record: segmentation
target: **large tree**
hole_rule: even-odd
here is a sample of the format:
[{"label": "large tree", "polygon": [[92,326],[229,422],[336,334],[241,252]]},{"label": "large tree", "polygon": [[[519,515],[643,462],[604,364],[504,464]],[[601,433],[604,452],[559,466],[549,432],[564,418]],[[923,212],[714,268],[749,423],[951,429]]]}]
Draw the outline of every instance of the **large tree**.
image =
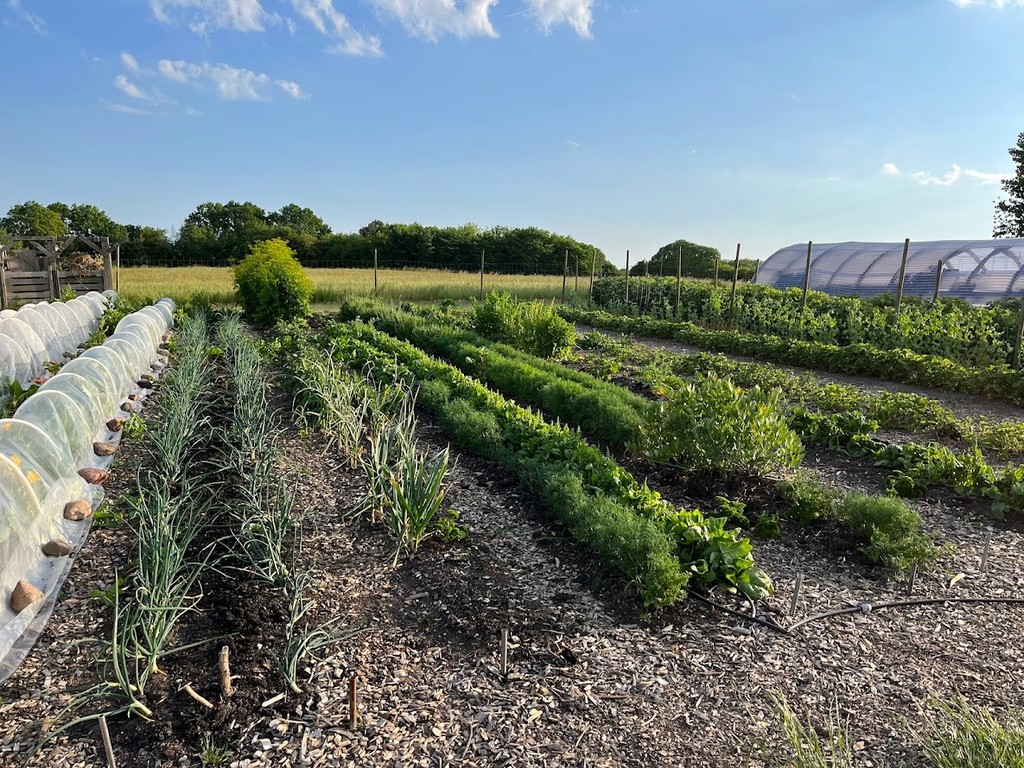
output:
[{"label": "large tree", "polygon": [[11,235],[63,236],[68,233],[67,226],[59,214],[35,201],[28,201],[12,206],[0,221],[0,229]]},{"label": "large tree", "polygon": [[127,229],[110,218],[106,212],[91,204],[74,204],[70,205],[60,202],[55,202],[46,207],[61,217],[69,234],[84,235],[89,234],[108,237],[115,242],[124,242],[128,236]]},{"label": "large tree", "polygon": [[271,225],[292,230],[295,234],[311,236],[315,238],[321,238],[331,234],[331,229],[312,209],[292,203],[282,207],[279,211],[270,213],[267,217]]},{"label": "large tree", "polygon": [[1014,175],[1000,182],[1009,199],[996,201],[996,207],[994,233],[994,237],[1024,237],[1024,132],[1018,136],[1016,145],[1008,150],[1011,158],[1015,164],[1016,168]]}]

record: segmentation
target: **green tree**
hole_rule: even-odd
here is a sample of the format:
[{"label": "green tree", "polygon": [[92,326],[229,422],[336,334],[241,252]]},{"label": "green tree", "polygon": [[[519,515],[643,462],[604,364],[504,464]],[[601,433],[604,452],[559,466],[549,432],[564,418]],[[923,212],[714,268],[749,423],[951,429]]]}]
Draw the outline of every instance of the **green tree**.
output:
[{"label": "green tree", "polygon": [[130,264],[156,266],[168,264],[174,257],[174,246],[168,238],[166,230],[148,226],[129,225],[125,227],[127,238],[123,241],[121,251],[122,261]]},{"label": "green tree", "polygon": [[244,313],[251,321],[260,325],[269,326],[279,321],[309,315],[312,283],[294,256],[294,252],[285,241],[276,238],[255,243],[248,254],[234,269],[234,279]]},{"label": "green tree", "polygon": [[59,202],[49,204],[48,209],[58,214],[64,222],[68,234],[93,235],[109,237],[113,242],[124,242],[128,236],[126,227],[112,220],[106,212],[91,204],[77,204],[69,205]]},{"label": "green tree", "polygon": [[1000,200],[996,202],[994,237],[1024,237],[1024,132],[1018,136],[1016,145],[1008,150],[1016,168],[1014,175],[1000,182],[1008,196],[1008,200]]},{"label": "green tree", "polygon": [[269,224],[275,227],[291,229],[296,234],[311,236],[315,238],[321,238],[331,234],[332,230],[312,209],[292,203],[284,206],[279,211],[270,213],[267,217]]},{"label": "green tree", "polygon": [[12,206],[0,221],[0,229],[14,235],[63,236],[69,233],[67,227],[60,215],[35,201],[29,201]]},{"label": "green tree", "polygon": [[227,264],[245,257],[252,245],[267,238],[270,233],[270,223],[267,213],[254,203],[229,201],[225,204],[213,202],[201,204],[187,216],[181,228],[177,244],[178,256],[185,260],[209,264]]}]

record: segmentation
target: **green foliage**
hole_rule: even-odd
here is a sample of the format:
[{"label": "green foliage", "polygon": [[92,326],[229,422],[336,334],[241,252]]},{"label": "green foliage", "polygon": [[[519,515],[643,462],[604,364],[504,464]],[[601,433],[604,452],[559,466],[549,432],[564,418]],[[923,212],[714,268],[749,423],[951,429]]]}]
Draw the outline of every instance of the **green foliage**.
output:
[{"label": "green foliage", "polygon": [[781,391],[766,392],[757,387],[745,391],[728,380],[713,376],[698,376],[691,382],[684,382],[666,403],[660,403],[643,427],[636,448],[646,457],[654,461],[676,465],[688,470],[718,474],[732,473],[750,476],[764,476],[781,469],[796,467],[802,458],[803,449],[798,438],[787,425],[781,406]]},{"label": "green foliage", "polygon": [[452,543],[465,540],[469,535],[468,530],[459,523],[460,514],[455,508],[450,508],[443,513],[438,515],[434,520],[433,528],[439,538],[448,543]]},{"label": "green foliage", "polygon": [[821,484],[810,472],[801,471],[794,474],[780,483],[778,489],[781,496],[789,505],[787,515],[803,525],[822,519],[834,517],[840,501],[840,495]]},{"label": "green foliage", "polygon": [[781,528],[778,518],[774,515],[761,515],[757,520],[754,526],[753,531],[754,535],[759,538],[765,540],[775,539],[781,537]]},{"label": "green foliage", "polygon": [[662,320],[646,317],[633,317],[561,306],[560,313],[571,320],[597,327],[674,340],[698,346],[706,350],[749,356],[774,362],[851,375],[869,376],[883,380],[966,392],[1018,404],[1024,404],[1024,373],[1012,369],[1005,363],[979,368],[966,367],[944,357],[920,354],[904,349],[882,349],[859,342],[846,346],[734,331],[709,329],[693,323]]},{"label": "green foliage", "polygon": [[997,201],[993,237],[1024,237],[1024,131],[1018,137],[1016,144],[1008,150],[1015,167],[1014,175],[1001,181],[1002,190],[1008,195],[1008,199]]},{"label": "green foliage", "polygon": [[792,768],[851,768],[854,764],[854,754],[849,732],[849,724],[840,717],[838,702],[831,707],[821,730],[824,734],[824,739],[810,721],[810,715],[808,711],[806,724],[791,710],[783,698],[777,701],[777,706],[780,712],[783,730],[792,754],[791,758],[786,764]]},{"label": "green foliage", "polygon": [[484,301],[476,307],[472,328],[481,335],[542,357],[560,357],[569,353],[575,343],[575,328],[557,314],[553,304],[520,301],[510,294],[495,292],[487,295]]},{"label": "green foliage", "polygon": [[887,489],[900,496],[909,497],[919,496],[927,489],[934,486],[946,486],[968,493],[984,494],[994,483],[994,473],[976,448],[960,455],[956,454],[947,447],[937,443],[919,444],[889,444],[875,453],[876,465],[898,470],[886,481]]},{"label": "green foliage", "polygon": [[843,522],[865,542],[863,550],[869,558],[900,571],[916,563],[922,570],[933,566],[941,551],[935,545],[933,536],[922,532],[923,521],[920,515],[899,499],[871,496],[859,493],[851,493],[844,497],[839,507],[838,513]]},{"label": "green foliage", "polygon": [[234,279],[244,314],[254,323],[268,327],[282,320],[304,316],[309,313],[312,284],[294,257],[294,253],[283,240],[274,239],[253,244],[248,256],[234,267]]},{"label": "green foliage", "polygon": [[[771,591],[770,581],[752,564],[749,542],[724,529],[721,520],[707,520],[696,510],[677,510],[574,432],[549,422],[507,400],[450,366],[430,357],[415,347],[357,323],[331,326],[328,332],[338,354],[357,370],[372,362],[375,377],[404,378],[412,374],[421,385],[420,402],[437,415],[453,439],[467,449],[499,462],[536,487],[550,511],[569,526],[574,535],[589,546],[607,562],[637,584],[649,605],[663,605],[674,601],[690,576],[699,576],[700,583],[743,592],[756,599]],[[436,379],[444,382],[444,387],[421,386]]]},{"label": "green foliage", "polygon": [[1003,724],[998,721],[983,707],[973,708],[963,698],[950,703],[941,703],[937,714],[928,719],[924,733],[918,735],[923,741],[923,755],[936,768],[1024,768],[1024,724],[1014,721]]},{"label": "green foliage", "polygon": [[23,203],[12,205],[5,216],[0,219],[0,229],[12,235],[64,236],[68,233],[66,225],[59,214],[35,201],[27,201]]},{"label": "green foliage", "polygon": [[135,440],[141,437],[146,433],[146,423],[139,414],[132,414],[123,422],[122,429],[122,434],[124,438]]}]

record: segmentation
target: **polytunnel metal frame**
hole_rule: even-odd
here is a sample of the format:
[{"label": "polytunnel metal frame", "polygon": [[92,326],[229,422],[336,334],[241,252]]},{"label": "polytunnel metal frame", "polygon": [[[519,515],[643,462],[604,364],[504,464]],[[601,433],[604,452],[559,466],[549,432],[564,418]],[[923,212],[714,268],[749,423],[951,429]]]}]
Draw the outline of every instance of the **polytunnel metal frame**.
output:
[{"label": "polytunnel metal frame", "polygon": [[[902,290],[899,279],[905,243],[857,242],[795,244],[779,250],[760,265],[754,282],[781,288],[806,287],[833,295],[856,295],[867,297],[891,293],[933,300],[940,297],[956,297],[974,304],[984,304],[1006,296],[1020,296],[1024,291],[1024,238],[996,240],[969,240],[923,241],[909,244]],[[953,272],[949,263],[962,258],[973,261],[973,266]],[[1004,259],[1017,268],[992,270],[988,267],[994,259]],[[809,281],[805,262],[808,247],[811,251]],[[984,286],[982,280],[990,275],[994,285]]]}]

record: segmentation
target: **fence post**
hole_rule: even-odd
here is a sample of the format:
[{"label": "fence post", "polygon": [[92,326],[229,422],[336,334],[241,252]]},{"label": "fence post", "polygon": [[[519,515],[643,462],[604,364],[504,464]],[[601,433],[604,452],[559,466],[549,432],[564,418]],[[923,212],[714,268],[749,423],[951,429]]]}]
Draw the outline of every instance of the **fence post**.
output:
[{"label": "fence post", "polygon": [[808,242],[803,291],[800,310],[802,315],[805,309],[809,288],[810,277],[813,246],[813,241]]},{"label": "fence post", "polygon": [[755,264],[755,273],[753,279],[753,283],[757,283],[761,261],[762,260],[758,259]]},{"label": "fence post", "polygon": [[378,291],[378,252],[377,248],[374,248],[374,254],[373,252],[374,262],[374,294],[376,295]]},{"label": "fence post", "polygon": [[592,247],[592,260],[589,291],[589,304],[593,306],[593,290],[596,267],[596,249]]},{"label": "fence post", "polygon": [[567,280],[568,260],[568,249],[565,249],[564,255],[563,272],[563,279],[561,300],[563,305],[565,303],[566,293]]},{"label": "fence post", "polygon": [[484,289],[485,249],[481,249],[480,266],[480,282],[479,297],[482,302],[484,295]]},{"label": "fence post", "polygon": [[630,254],[627,248],[626,255],[625,285],[625,305],[628,310],[629,303],[629,268]]},{"label": "fence post", "polygon": [[575,255],[575,272],[574,289],[574,293],[578,294],[579,286],[579,256],[577,252]]},{"label": "fence post", "polygon": [[944,263],[940,258],[937,263],[937,268],[936,279],[932,301],[933,305],[938,300],[942,274],[943,273]]},{"label": "fence post", "polygon": [[719,267],[720,259],[715,259],[714,276],[714,285],[717,289],[719,281]]},{"label": "fence post", "polygon": [[120,280],[121,258],[120,242],[115,245],[116,262],[115,283],[115,290],[120,294]]},{"label": "fence post", "polygon": [[905,276],[910,244],[910,239],[906,238],[903,251],[897,291],[895,311],[897,316],[900,315],[903,296]]},{"label": "fence post", "polygon": [[730,326],[735,328],[735,311],[736,295],[738,275],[738,266],[740,258],[741,244],[737,244],[736,254],[733,267],[733,276],[730,297],[730,308],[729,312],[730,320]]},{"label": "fence post", "polygon": [[678,249],[677,262],[677,271],[676,292],[674,314],[675,318],[678,319],[680,306],[681,292],[682,260],[682,249],[681,244]]}]

